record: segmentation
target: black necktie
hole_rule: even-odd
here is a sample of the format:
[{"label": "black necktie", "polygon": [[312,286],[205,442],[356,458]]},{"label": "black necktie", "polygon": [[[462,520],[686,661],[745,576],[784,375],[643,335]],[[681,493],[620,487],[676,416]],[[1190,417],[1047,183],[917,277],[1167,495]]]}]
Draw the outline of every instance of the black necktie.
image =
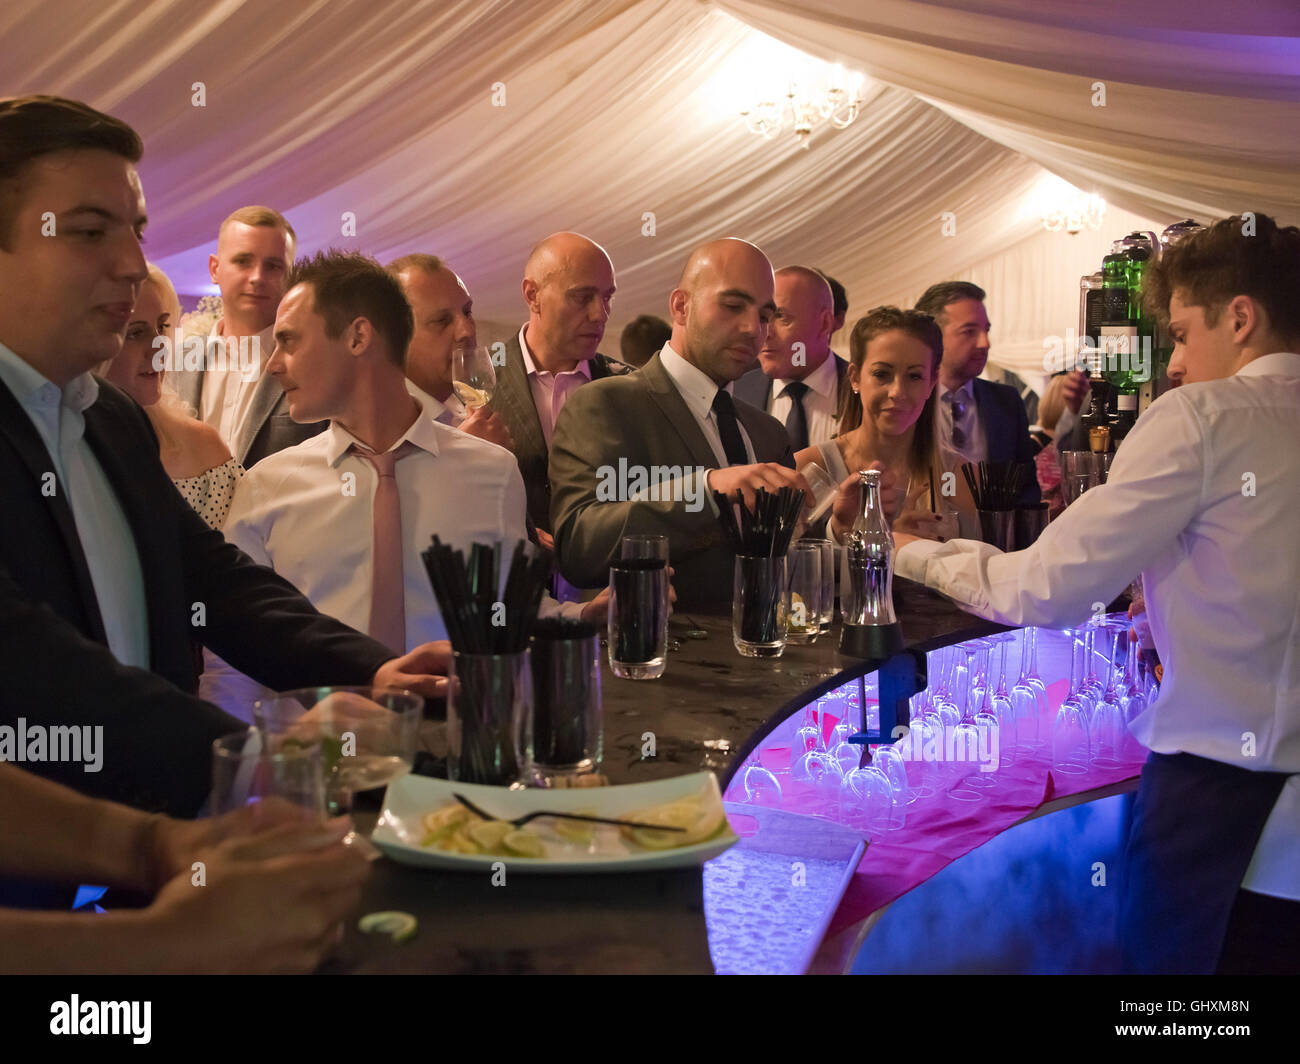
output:
[{"label": "black necktie", "polygon": [[791,399],[792,408],[786,420],[786,427],[792,441],[793,448],[796,452],[809,447],[807,415],[803,402],[804,396],[810,388],[802,382],[787,383],[781,394]]},{"label": "black necktie", "polygon": [[716,418],[722,443],[729,465],[742,465],[749,464],[749,459],[739,427],[732,397],[721,387],[716,394],[712,404],[712,409]]}]

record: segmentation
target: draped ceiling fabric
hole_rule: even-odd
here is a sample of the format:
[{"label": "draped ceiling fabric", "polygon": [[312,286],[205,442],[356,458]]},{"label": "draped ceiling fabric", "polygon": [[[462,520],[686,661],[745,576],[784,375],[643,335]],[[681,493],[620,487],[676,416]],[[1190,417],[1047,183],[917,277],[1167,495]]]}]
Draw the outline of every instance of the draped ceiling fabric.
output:
[{"label": "draped ceiling fabric", "polygon": [[[483,341],[504,336],[524,317],[518,279],[529,247],[549,231],[574,228],[603,243],[616,263],[619,291],[604,350],[615,353],[617,330],[639,312],[666,314],[666,299],[690,247],[720,234],[751,238],[778,264],[802,262],[823,267],[847,285],[854,315],[880,302],[911,300],[934,279],[970,278],[989,287],[996,360],[1031,374],[1040,369],[1044,339],[1076,324],[1078,274],[1095,269],[1110,240],[1133,228],[1156,228],[1190,214],[1204,220],[1251,207],[1300,222],[1300,16],[1293,2],[1256,3],[1244,11],[1189,0],[923,3],[912,0],[721,0],[589,0],[551,3],[426,0],[314,0],[273,4],[236,0],[111,0],[94,8],[69,0],[12,0],[0,8],[0,93],[44,92],[77,97],[132,122],[146,141],[141,171],[151,216],[147,251],[191,298],[210,290],[206,264],[220,220],[237,206],[263,202],[281,209],[298,229],[300,252],[333,246],[358,248],[384,261],[414,249],[439,254],[457,269],[473,293]],[[868,74],[864,111],[847,131],[819,130],[805,153],[787,135],[769,142],[748,133],[737,116],[736,89],[773,66],[773,49],[790,46]],[[1100,233],[1046,233],[1033,206],[1054,175],[1106,196],[1112,206]],[[1106,83],[1107,107],[1091,106],[1096,80]],[[193,105],[200,81],[206,106]]]}]

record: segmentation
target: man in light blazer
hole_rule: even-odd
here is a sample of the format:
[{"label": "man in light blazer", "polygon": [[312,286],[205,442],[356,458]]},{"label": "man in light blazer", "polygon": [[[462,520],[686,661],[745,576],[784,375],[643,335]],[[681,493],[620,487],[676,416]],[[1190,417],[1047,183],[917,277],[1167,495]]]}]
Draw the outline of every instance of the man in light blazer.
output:
[{"label": "man in light blazer", "polygon": [[551,453],[552,516],[560,571],[576,586],[604,586],[624,534],[667,534],[679,609],[718,609],[731,600],[733,556],[722,534],[711,492],[741,493],[751,502],[759,486],[773,492],[786,485],[811,493],[801,475],[795,472],[791,444],[781,423],[747,403],[734,401],[726,387],[754,366],[774,312],[772,267],[758,247],[741,240],[724,238],[693,251],[670,302],[673,337],[643,368],[629,375],[594,382],[572,396],[557,422]]},{"label": "man in light blazer", "polygon": [[579,388],[617,373],[622,365],[598,353],[616,287],[613,265],[604,249],[580,233],[560,232],[547,237],[533,249],[525,267],[522,290],[530,318],[505,344],[504,365],[496,365],[497,385],[489,407],[501,415],[514,442],[514,450],[526,487],[529,516],[547,547],[551,546],[551,491],[548,475],[548,455],[558,414]]},{"label": "man in light blazer", "polygon": [[210,277],[220,288],[224,312],[209,336],[225,341],[225,359],[218,359],[219,346],[213,341],[205,352],[204,368],[169,372],[168,380],[183,400],[193,406],[201,419],[216,429],[241,464],[248,469],[266,456],[295,445],[323,431],[327,422],[299,425],[291,419],[282,387],[265,369],[275,345],[272,333],[276,313],[295,254],[296,236],[289,222],[280,213],[262,205],[238,208],[222,222],[219,232],[217,253],[209,257]]}]

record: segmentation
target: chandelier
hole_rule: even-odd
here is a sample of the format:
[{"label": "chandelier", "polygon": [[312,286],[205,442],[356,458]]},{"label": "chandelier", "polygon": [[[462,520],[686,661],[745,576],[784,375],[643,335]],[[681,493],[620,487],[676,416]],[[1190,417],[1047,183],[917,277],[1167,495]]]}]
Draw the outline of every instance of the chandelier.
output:
[{"label": "chandelier", "polygon": [[846,86],[847,77],[842,68],[836,65],[818,85],[791,80],[783,97],[762,98],[746,106],[740,112],[748,130],[767,139],[774,139],[784,131],[792,131],[802,149],[807,150],[812,131],[827,122],[837,129],[847,128],[857,117],[863,102],[861,90],[864,78],[860,73],[853,75],[851,85]]},{"label": "chandelier", "polygon": [[1054,232],[1063,229],[1073,235],[1085,228],[1095,231],[1101,227],[1106,211],[1106,200],[1095,194],[1086,194],[1075,189],[1071,189],[1059,199],[1043,206],[1041,218],[1044,228]]}]

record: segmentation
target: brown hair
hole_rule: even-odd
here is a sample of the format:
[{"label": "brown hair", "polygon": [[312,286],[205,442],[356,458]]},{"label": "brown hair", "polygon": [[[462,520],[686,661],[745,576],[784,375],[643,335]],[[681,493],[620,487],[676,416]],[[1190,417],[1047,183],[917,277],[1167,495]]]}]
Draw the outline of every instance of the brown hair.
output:
[{"label": "brown hair", "polygon": [[24,195],[28,164],[41,156],[66,150],[97,149],[111,152],[136,164],[143,155],[143,144],[137,133],[124,122],[95,110],[78,101],[46,95],[30,95],[0,100],[0,247],[9,251],[12,231]]},{"label": "brown hair", "polygon": [[356,318],[365,318],[385,340],[391,361],[404,368],[406,354],[414,329],[412,312],[398,281],[374,260],[358,253],[332,249],[296,264],[289,279],[289,288],[303,283],[311,285],[313,292],[313,310],[325,320],[326,336],[336,340]]},{"label": "brown hair", "polygon": [[292,226],[283,215],[268,206],[252,205],[239,208],[225,218],[219,228],[218,239],[232,223],[240,223],[253,227],[268,227],[280,229],[287,237],[289,246],[288,256],[291,261],[295,257],[296,243],[296,234]]},{"label": "brown hair", "polygon": [[945,308],[955,302],[971,299],[983,302],[986,298],[986,291],[971,282],[955,281],[937,283],[929,287],[918,300],[915,309],[931,316],[942,326],[946,319]]},{"label": "brown hair", "polygon": [[[873,309],[855,323],[850,335],[850,362],[861,376],[870,341],[888,332],[899,331],[925,344],[932,352],[931,379],[936,380],[943,353],[942,330],[932,316],[917,310],[905,310],[892,306],[881,306]],[[913,472],[936,477],[939,464],[936,411],[938,387],[932,389],[915,424],[909,466]],[[860,396],[850,390],[845,393],[840,413],[838,435],[844,436],[862,424],[863,408]]]},{"label": "brown hair", "polygon": [[1225,305],[1237,295],[1247,295],[1263,306],[1276,337],[1291,344],[1300,340],[1300,230],[1293,226],[1282,228],[1266,214],[1232,216],[1189,236],[1167,250],[1146,270],[1143,282],[1144,306],[1163,323],[1168,324],[1170,299],[1176,292],[1186,304],[1203,307],[1207,326],[1215,326]]}]

